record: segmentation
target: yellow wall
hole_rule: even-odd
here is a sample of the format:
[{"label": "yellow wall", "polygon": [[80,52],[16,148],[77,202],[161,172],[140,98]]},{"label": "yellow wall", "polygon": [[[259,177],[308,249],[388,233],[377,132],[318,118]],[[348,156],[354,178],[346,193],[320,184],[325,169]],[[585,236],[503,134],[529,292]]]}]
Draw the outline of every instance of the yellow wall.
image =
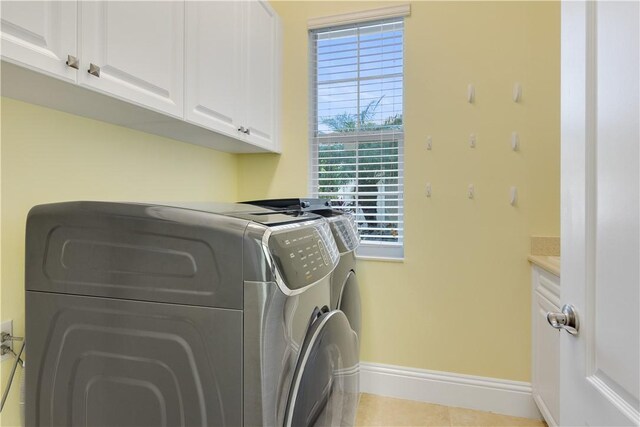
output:
[{"label": "yellow wall", "polygon": [[[527,381],[530,375],[530,322],[529,235],[559,235],[559,151],[560,5],[556,2],[413,2],[411,16],[406,19],[405,34],[405,259],[403,263],[360,261],[358,267],[363,301],[362,360],[443,371]],[[284,29],[283,112],[283,153],[281,157],[271,155],[239,156],[239,195],[240,199],[307,195],[308,151],[307,104],[308,83],[307,18],[380,7],[383,3],[361,2],[310,2],[272,2],[282,19]],[[516,105],[511,99],[513,82],[523,83],[522,103]],[[510,132],[519,131],[522,151],[515,153],[510,150]],[[509,206],[509,187],[516,184],[520,193],[518,207]],[[466,102],[467,83],[475,83],[477,100],[473,106]],[[478,195],[473,201],[466,198],[467,185],[473,183]],[[478,148],[469,149],[467,142],[470,133],[477,134]],[[428,200],[424,195],[425,183],[432,182],[433,196]],[[425,151],[426,135],[433,136],[433,151]]]},{"label": "yellow wall", "polygon": [[[21,336],[24,331],[24,241],[25,221],[28,210],[36,204],[66,200],[191,201],[219,200],[234,201],[237,194],[237,165],[236,156],[48,109],[2,97],[1,160],[1,319],[14,319],[14,332]],[[12,388],[11,396],[0,418],[0,426],[19,425],[18,404],[20,371]],[[10,363],[2,362],[2,388],[6,384]]]},{"label": "yellow wall", "polygon": [[[362,354],[366,361],[518,380],[529,380],[530,328],[529,266],[526,260],[530,235],[557,235],[559,231],[559,74],[560,8],[557,2],[412,2],[412,16],[406,19],[405,92],[405,259],[403,263],[359,261],[358,270],[362,288],[364,324]],[[23,266],[24,224],[27,211],[35,204],[72,199],[131,200],[229,200],[302,195],[307,194],[308,152],[307,105],[307,18],[379,7],[381,2],[272,2],[282,19],[284,29],[282,121],[283,154],[234,156],[3,98],[1,140],[1,319],[13,318],[16,334],[24,332]],[[0,419],[1,426],[17,425],[17,384]],[[514,104],[509,97],[515,81],[523,83],[522,104]],[[520,132],[522,148],[519,153],[510,152],[509,139],[512,131]],[[519,205],[514,208],[508,204],[508,190],[514,184],[520,191]],[[466,104],[466,84],[476,84],[477,103]],[[466,199],[466,187],[472,182],[477,188],[477,199]],[[466,141],[470,133],[478,134],[478,148],[469,149]],[[425,182],[433,183],[433,197],[424,198]],[[433,151],[425,151],[425,136],[433,135]],[[2,385],[6,384],[7,363],[2,363]]]}]

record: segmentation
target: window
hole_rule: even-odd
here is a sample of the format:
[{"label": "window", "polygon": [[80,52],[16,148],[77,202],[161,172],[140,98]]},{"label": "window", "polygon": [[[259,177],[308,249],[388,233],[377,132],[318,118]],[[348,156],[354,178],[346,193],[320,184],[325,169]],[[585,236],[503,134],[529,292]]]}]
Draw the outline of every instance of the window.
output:
[{"label": "window", "polygon": [[331,200],[332,204],[355,214],[362,240],[359,256],[403,257],[403,19],[396,19],[312,30],[310,34],[311,62],[311,110],[310,129],[311,153],[311,192],[314,196]]}]

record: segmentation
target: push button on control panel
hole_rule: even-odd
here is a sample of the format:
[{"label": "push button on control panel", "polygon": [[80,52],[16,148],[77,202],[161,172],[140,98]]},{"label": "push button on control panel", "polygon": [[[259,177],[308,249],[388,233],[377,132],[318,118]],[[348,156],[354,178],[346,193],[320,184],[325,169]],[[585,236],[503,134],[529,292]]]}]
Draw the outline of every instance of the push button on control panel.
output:
[{"label": "push button on control panel", "polygon": [[318,245],[322,259],[325,265],[329,266],[330,264],[329,259],[325,250],[324,245],[319,239],[318,241]]}]

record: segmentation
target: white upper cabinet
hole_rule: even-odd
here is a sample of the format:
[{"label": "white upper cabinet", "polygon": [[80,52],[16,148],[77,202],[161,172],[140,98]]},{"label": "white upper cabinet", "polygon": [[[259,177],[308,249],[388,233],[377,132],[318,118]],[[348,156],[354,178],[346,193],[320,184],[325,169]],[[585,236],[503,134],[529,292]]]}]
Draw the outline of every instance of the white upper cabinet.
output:
[{"label": "white upper cabinet", "polygon": [[[182,0],[126,1],[3,1],[1,11],[2,60],[11,63],[3,73],[2,86],[7,96],[81,115],[205,146],[232,152],[279,152],[280,23],[277,15],[266,1],[186,1]],[[49,79],[44,74],[60,79]]]},{"label": "white upper cabinet", "polygon": [[279,114],[277,101],[279,88],[279,21],[277,15],[265,1],[241,1],[187,2],[186,84],[185,118],[189,121],[273,151],[278,151],[277,131]]},{"label": "white upper cabinet", "polygon": [[277,118],[279,114],[277,101],[279,88],[278,80],[280,76],[279,20],[277,15],[266,2],[259,1],[246,2],[247,8],[247,16],[246,23],[248,31],[245,32],[247,39],[245,53],[245,94],[246,116],[244,125],[247,130],[247,140],[253,144],[273,147],[277,152]]},{"label": "white upper cabinet", "polygon": [[[1,50],[3,59],[65,80],[75,82],[77,74],[74,61],[77,56],[77,3],[73,1],[2,1],[1,14]],[[70,66],[66,64],[69,55],[72,55]]]},{"label": "white upper cabinet", "polygon": [[178,117],[183,117],[184,67],[184,1],[98,1],[84,1],[79,3],[81,17],[79,26],[80,42],[80,64],[79,83],[128,101]]},{"label": "white upper cabinet", "polygon": [[241,96],[243,88],[241,84],[242,56],[242,25],[243,1],[193,1],[186,3],[186,82],[185,119],[193,123],[236,137],[241,137],[238,130],[241,125]]}]

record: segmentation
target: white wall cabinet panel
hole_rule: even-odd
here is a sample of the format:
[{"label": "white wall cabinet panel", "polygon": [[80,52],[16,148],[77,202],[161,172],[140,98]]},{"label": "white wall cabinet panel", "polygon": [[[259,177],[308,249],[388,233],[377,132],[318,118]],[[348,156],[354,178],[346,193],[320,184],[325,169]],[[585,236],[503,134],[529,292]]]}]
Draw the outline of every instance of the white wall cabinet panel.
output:
[{"label": "white wall cabinet panel", "polygon": [[275,151],[279,150],[278,142],[280,58],[279,18],[267,2],[259,1],[236,2],[230,1],[214,2],[186,2],[186,85],[185,120],[223,133],[256,146]]},{"label": "white wall cabinet panel", "polygon": [[78,70],[66,64],[69,55],[77,58],[77,1],[3,1],[1,11],[1,50],[3,59],[65,80],[75,82]]},{"label": "white wall cabinet panel", "polygon": [[[266,1],[84,1],[2,1],[1,19],[2,57],[6,67],[2,80],[3,94],[21,100],[197,144],[232,152],[279,152],[280,42],[280,23],[277,15]],[[76,58],[75,68],[66,64],[68,54]]]},{"label": "white wall cabinet panel", "polygon": [[[140,105],[178,117],[183,117],[184,67],[184,2],[172,1],[133,2],[119,1],[109,1],[91,2],[80,2],[80,19],[81,66],[79,74],[79,83]],[[99,76],[97,69],[93,75],[88,72],[92,64],[99,67]]]},{"label": "white wall cabinet panel", "polygon": [[206,2],[196,1],[186,3],[186,80],[185,119],[193,123],[231,135],[236,138],[241,137],[237,129],[241,126],[239,116],[241,108],[243,86],[241,82],[242,38],[242,22],[243,2],[219,1]]},{"label": "white wall cabinet panel", "polygon": [[553,328],[549,325],[546,317],[548,312],[560,312],[560,302],[559,298],[560,282],[559,278],[535,266],[532,270],[532,351],[532,393],[536,403],[547,423],[551,427],[557,426],[560,418],[559,398],[560,388],[560,335],[561,331]]},{"label": "white wall cabinet panel", "polygon": [[280,76],[278,40],[279,25],[277,15],[266,2],[258,1],[247,2],[247,15],[246,24],[248,29],[245,33],[247,38],[245,52],[246,94],[245,92],[246,117],[244,126],[248,129],[247,140],[252,143],[264,146],[274,146],[277,142],[277,122],[276,118],[279,114],[277,101],[279,85],[277,83]]}]

